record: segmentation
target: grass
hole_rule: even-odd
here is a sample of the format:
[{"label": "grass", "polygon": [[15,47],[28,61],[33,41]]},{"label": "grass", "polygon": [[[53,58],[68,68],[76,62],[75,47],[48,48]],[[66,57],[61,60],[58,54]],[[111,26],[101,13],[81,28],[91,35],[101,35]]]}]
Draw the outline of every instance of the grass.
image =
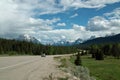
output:
[{"label": "grass", "polygon": [[[90,56],[84,56],[80,57],[82,58],[82,65],[88,67],[88,68],[90,71],[90,75],[96,77],[97,80],[120,80],[120,59],[115,59],[111,57],[108,57],[101,61],[100,61],[90,58]],[[71,59],[72,63],[74,61],[74,57],[72,57]]]}]

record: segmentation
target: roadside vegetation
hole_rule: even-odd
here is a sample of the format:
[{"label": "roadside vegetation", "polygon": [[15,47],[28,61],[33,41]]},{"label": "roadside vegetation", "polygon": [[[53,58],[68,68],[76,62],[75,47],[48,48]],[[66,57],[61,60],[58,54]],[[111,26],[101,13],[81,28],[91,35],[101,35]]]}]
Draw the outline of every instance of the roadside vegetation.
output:
[{"label": "roadside vegetation", "polygon": [[68,77],[62,78],[64,77],[53,77],[55,76],[51,73],[48,77],[43,78],[43,80],[68,80]]},{"label": "roadside vegetation", "polygon": [[112,44],[92,45],[88,47],[85,49],[77,49],[78,52],[72,55],[73,56],[58,57],[54,59],[58,59],[61,63],[58,67],[62,70],[68,74],[70,75],[68,76],[67,74],[67,78],[62,79],[65,80],[63,79],[68,80],[120,80],[120,63],[119,65],[120,61],[120,45],[119,43],[116,43]]},{"label": "roadside vegetation", "polygon": [[[89,71],[90,70],[86,67],[80,65],[82,65],[80,57],[77,57],[78,55],[81,56],[79,54],[76,56],[70,56],[58,57],[54,58],[56,59],[60,62],[62,63],[58,66],[62,71],[64,71],[66,74],[67,80],[97,80],[95,78],[90,76]],[[77,61],[77,65],[76,63]]]}]

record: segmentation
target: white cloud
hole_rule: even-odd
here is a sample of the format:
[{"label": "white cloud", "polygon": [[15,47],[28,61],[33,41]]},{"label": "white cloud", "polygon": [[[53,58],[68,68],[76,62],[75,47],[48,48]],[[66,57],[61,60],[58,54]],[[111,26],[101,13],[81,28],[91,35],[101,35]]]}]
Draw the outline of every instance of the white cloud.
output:
[{"label": "white cloud", "polygon": [[54,18],[50,20],[49,19],[43,20],[45,19],[40,19],[30,18],[28,24],[30,27],[34,27],[36,30],[41,31],[45,31],[52,30],[53,27],[52,26],[53,24],[58,22],[59,20],[60,22],[60,18]]},{"label": "white cloud", "polygon": [[76,13],[73,15],[69,17],[71,18],[73,18],[79,15]]},{"label": "white cloud", "polygon": [[84,40],[88,39],[89,38],[94,35],[94,36],[98,37],[99,36],[104,36],[106,34],[112,34],[110,32],[106,31],[99,31],[95,32],[84,30],[86,31],[77,31],[73,29],[59,29],[57,30],[53,30],[45,32],[47,31],[41,31],[36,34],[40,39],[43,39],[41,41],[44,43],[51,43],[59,41],[63,39],[67,40],[68,41],[72,42],[78,39],[79,38],[83,39]]},{"label": "white cloud", "polygon": [[[0,3],[0,12],[1,10],[0,15],[0,33],[1,35],[12,34],[17,34],[15,35],[20,34],[25,34],[23,33],[33,34],[37,32],[38,31],[45,31],[52,30],[52,25],[60,20],[59,18],[54,18],[50,20],[49,19],[43,20],[45,19],[36,19],[31,17],[31,14],[23,14],[19,13],[19,9],[18,11],[16,7],[13,6],[15,6],[13,2],[11,2],[3,0],[4,1]],[[7,6],[8,4],[8,8]]]},{"label": "white cloud", "polygon": [[36,35],[41,39],[43,40],[40,40],[44,43],[51,43],[59,41],[63,39],[67,40],[68,41],[72,42],[79,38],[80,38],[84,40],[88,39],[89,37],[93,35],[98,36],[103,36],[105,33],[108,34],[108,32],[104,32],[104,33],[100,31],[96,32],[88,31],[85,29],[85,27],[75,24],[73,25],[73,29],[60,29],[52,30],[45,32],[47,31],[40,31],[36,34],[34,35]]},{"label": "white cloud", "polygon": [[46,14],[52,14],[57,13],[62,11],[66,11],[62,8],[61,9],[61,5],[58,4],[54,1],[56,0],[43,0],[45,1],[41,0],[14,0],[15,3],[18,4],[18,9],[22,10],[23,13],[24,11],[27,12],[25,11],[29,12],[33,12],[34,10],[34,13],[31,13],[32,15],[37,14],[41,15]]},{"label": "white cloud", "polygon": [[96,16],[90,19],[88,22],[87,30],[94,31],[104,31],[102,30],[107,31],[113,31],[118,33],[120,30],[120,8],[118,8],[109,13],[105,13],[104,16]]},{"label": "white cloud", "polygon": [[111,27],[107,25],[109,25],[109,21],[102,17],[98,16],[91,18],[89,22],[88,20],[88,25],[87,29],[91,31],[101,31],[106,30],[110,28]]},{"label": "white cloud", "polygon": [[[109,17],[109,19],[106,19],[107,16],[103,17],[105,16],[96,16],[92,18],[88,21],[88,23],[86,27],[84,26],[79,25],[77,24],[73,24],[73,29],[68,29],[52,30],[47,32],[47,33],[45,32],[41,33],[40,31],[39,34],[44,34],[50,37],[48,38],[52,40],[55,42],[60,40],[63,38],[60,36],[64,36],[64,38],[68,41],[73,41],[79,38],[86,40],[87,39],[91,37],[92,36],[94,36],[99,37],[104,36],[108,34],[108,35],[112,33],[119,33],[120,31],[120,20],[118,14],[119,13],[117,10],[117,13],[115,12],[116,10],[114,10],[111,12],[112,14],[113,15],[114,12],[114,16],[112,16],[110,17],[114,17],[114,19]],[[42,35],[38,35],[41,37],[42,39]]]},{"label": "white cloud", "polygon": [[103,15],[109,19],[120,19],[120,7],[118,8],[117,8],[111,12],[110,13],[106,13]]},{"label": "white cloud", "polygon": [[[37,14],[41,15],[44,14],[51,14],[60,13],[64,11],[69,10],[71,8],[100,8],[104,7],[108,4],[112,4],[118,2],[120,2],[120,0],[60,0],[59,3],[56,3],[56,0],[43,0],[45,1],[41,0],[5,0],[7,1],[2,0],[0,1],[11,5],[12,3],[13,7],[11,8],[17,9],[19,13],[24,14],[34,15]],[[10,5],[6,5],[6,7],[8,6]]]},{"label": "white cloud", "polygon": [[66,26],[66,24],[64,23],[58,23],[57,26]]},{"label": "white cloud", "polygon": [[[0,3],[0,35],[3,35],[8,36],[8,34],[10,35],[25,34],[23,33],[31,34],[37,37],[39,40],[47,42],[49,39],[49,41],[56,40],[60,40],[61,38],[65,38],[70,41],[72,41],[78,38],[83,38],[83,39],[87,38],[91,35],[95,34],[98,35],[98,33],[102,35],[103,34],[111,32],[106,30],[116,31],[114,32],[119,32],[120,24],[120,19],[119,17],[120,9],[115,9],[117,10],[105,15],[112,16],[111,19],[107,20],[106,18],[102,17],[97,18],[95,17],[90,20],[88,24],[88,29],[86,30],[84,26],[74,24],[73,27],[73,29],[69,29],[53,30],[53,26],[55,22],[56,23],[62,19],[57,18],[49,19],[43,19],[33,18],[36,16],[46,14],[53,14],[60,13],[64,11],[68,10],[72,8],[101,8],[107,5],[107,4],[111,4],[117,2],[119,2],[120,0],[60,0],[58,5],[55,1],[56,0],[1,0]],[[63,23],[59,23],[58,25],[64,26],[67,24]],[[78,15],[76,14],[72,16],[74,17]],[[105,31],[101,31],[104,30],[105,28]],[[91,32],[94,31],[96,32]]]},{"label": "white cloud", "polygon": [[[52,39],[52,43],[54,41],[55,42],[59,41],[63,39],[67,40],[68,41],[73,41],[80,37],[80,35],[83,35],[81,34],[77,34],[80,33],[72,29],[57,29],[59,30],[55,30],[47,31],[47,33],[44,31],[41,32],[41,31],[36,35],[40,36],[38,37],[42,39],[42,43],[43,41],[45,44],[46,40],[48,43],[51,42]],[[45,34],[47,37],[44,37]]]},{"label": "white cloud", "polygon": [[117,3],[115,2],[120,2],[120,0],[61,0],[61,4],[65,7],[63,8],[68,8],[72,7],[77,8],[100,8],[104,7],[108,4]]},{"label": "white cloud", "polygon": [[85,31],[87,29],[83,26],[77,25],[78,24],[73,24],[73,29],[76,31]]},{"label": "white cloud", "polygon": [[[54,18],[50,20],[48,19],[40,19],[40,18],[38,19],[31,17],[34,16],[38,13],[35,12],[35,10],[38,11],[35,9],[38,9],[39,13],[43,13],[45,11],[39,11],[42,7],[39,9],[40,6],[46,7],[45,6],[50,9],[49,5],[47,5],[48,3],[51,4],[53,3],[54,5],[53,0],[47,0],[46,6],[45,4],[44,6],[45,2],[44,4],[44,1],[35,0],[37,1],[29,0],[30,1],[26,0],[1,0],[0,5],[0,33],[1,35],[10,34],[8,33],[13,34],[20,34],[27,33],[32,34],[37,32],[35,31],[44,30],[52,30],[52,25],[57,22],[61,20],[58,18]],[[39,7],[37,7],[38,5]],[[45,9],[47,8],[43,8]]]},{"label": "white cloud", "polygon": [[120,7],[118,8],[117,8],[111,12],[110,13],[106,13],[104,14],[106,18],[107,17],[109,21],[109,25],[111,28],[111,30],[116,30],[117,32],[120,31]]},{"label": "white cloud", "polygon": [[114,20],[110,20],[110,26],[118,28],[120,28],[120,19],[112,19]]}]

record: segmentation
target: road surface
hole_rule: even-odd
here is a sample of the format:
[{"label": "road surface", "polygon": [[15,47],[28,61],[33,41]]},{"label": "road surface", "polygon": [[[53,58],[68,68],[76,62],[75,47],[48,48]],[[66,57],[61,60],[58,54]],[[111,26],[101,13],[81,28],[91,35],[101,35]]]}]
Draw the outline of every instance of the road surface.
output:
[{"label": "road surface", "polygon": [[0,80],[43,80],[44,77],[48,76],[52,73],[57,73],[59,72],[58,68],[56,68],[57,63],[56,62],[53,58],[55,56],[40,57],[42,56],[13,56],[11,57],[0,57]]}]

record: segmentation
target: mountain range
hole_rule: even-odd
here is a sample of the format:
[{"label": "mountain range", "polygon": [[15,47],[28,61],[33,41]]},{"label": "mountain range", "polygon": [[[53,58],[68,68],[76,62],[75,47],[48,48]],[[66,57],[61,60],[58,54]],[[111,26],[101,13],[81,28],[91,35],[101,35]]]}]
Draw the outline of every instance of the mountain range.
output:
[{"label": "mountain range", "polygon": [[[66,46],[79,45],[87,45],[98,44],[111,43],[115,43],[120,42],[120,34],[115,34],[117,35],[113,34],[115,35],[108,35],[104,37],[100,37],[92,36],[87,40],[83,40],[80,38],[79,38],[76,40],[72,42],[68,41],[64,39],[65,40],[61,40],[57,42],[52,42],[54,43],[50,45],[57,46]],[[20,35],[16,40],[25,41],[36,43],[42,43],[34,37],[31,36],[27,34],[22,34],[24,35]]]},{"label": "mountain range", "polygon": [[72,42],[65,40],[61,40],[57,42],[52,44],[52,45],[57,46],[70,46],[79,44],[83,42],[83,40],[79,38],[79,39],[76,40]]},{"label": "mountain range", "polygon": [[[75,45],[79,44],[83,42],[83,40],[79,38],[80,39],[78,39],[73,42],[68,41],[64,39],[61,40],[56,42],[52,42],[54,43],[50,45],[57,46],[68,46]],[[23,41],[31,42],[36,43],[42,43],[34,37],[31,36],[27,34],[21,34],[23,35],[19,35],[17,39],[16,37],[16,40]]]},{"label": "mountain range", "polygon": [[24,35],[19,35],[19,37],[15,40],[24,41],[36,43],[40,43],[40,41],[36,39],[36,38],[31,36],[27,34],[22,34]]}]

